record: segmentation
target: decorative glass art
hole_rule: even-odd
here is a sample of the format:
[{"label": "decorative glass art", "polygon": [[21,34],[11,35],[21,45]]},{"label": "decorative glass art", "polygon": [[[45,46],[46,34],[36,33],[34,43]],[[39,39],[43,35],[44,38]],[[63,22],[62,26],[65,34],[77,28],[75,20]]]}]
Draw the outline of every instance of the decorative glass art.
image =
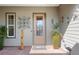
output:
[{"label": "decorative glass art", "polygon": [[19,28],[24,28],[22,29],[26,28],[30,28],[30,17],[21,16],[23,17],[18,17],[19,21],[18,22]]}]

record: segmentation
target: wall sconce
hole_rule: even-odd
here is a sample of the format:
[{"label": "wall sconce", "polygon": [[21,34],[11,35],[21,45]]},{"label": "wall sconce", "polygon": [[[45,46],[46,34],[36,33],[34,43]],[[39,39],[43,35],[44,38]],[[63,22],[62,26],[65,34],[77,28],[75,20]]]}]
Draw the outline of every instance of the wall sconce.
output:
[{"label": "wall sconce", "polygon": [[69,19],[71,18],[67,17],[67,23],[68,25],[70,20]]},{"label": "wall sconce", "polygon": [[62,16],[60,22],[63,23],[64,21],[64,16]]},{"label": "wall sconce", "polygon": [[51,23],[54,24],[54,19],[51,19]]}]

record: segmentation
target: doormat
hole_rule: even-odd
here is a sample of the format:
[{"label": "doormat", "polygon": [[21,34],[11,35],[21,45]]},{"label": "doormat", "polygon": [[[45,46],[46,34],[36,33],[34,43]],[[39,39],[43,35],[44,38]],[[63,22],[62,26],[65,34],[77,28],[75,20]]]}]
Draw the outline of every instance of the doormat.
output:
[{"label": "doormat", "polygon": [[46,50],[46,46],[44,45],[35,45],[37,46],[32,46],[32,49],[35,50]]}]

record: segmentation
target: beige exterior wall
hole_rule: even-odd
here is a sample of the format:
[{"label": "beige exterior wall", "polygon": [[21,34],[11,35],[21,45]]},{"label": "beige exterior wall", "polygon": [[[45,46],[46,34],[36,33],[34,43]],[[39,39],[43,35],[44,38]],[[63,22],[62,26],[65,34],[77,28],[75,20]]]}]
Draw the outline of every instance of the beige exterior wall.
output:
[{"label": "beige exterior wall", "polygon": [[18,29],[18,23],[17,25],[18,19],[18,17],[25,16],[30,17],[30,23],[31,21],[30,28],[26,28],[24,32],[25,33],[24,42],[25,46],[30,45],[34,44],[33,43],[33,36],[31,31],[33,30],[33,25],[32,27],[33,23],[33,13],[35,12],[39,12],[37,13],[42,12],[46,13],[46,44],[51,44],[51,33],[52,27],[51,20],[54,19],[56,21],[58,21],[58,12],[57,7],[0,7],[0,25],[5,25],[6,22],[4,21],[6,20],[5,17],[5,13],[8,12],[15,12],[16,14],[16,38],[12,39],[14,38],[10,39],[6,39],[5,42],[5,46],[19,46],[20,44],[20,29]]},{"label": "beige exterior wall", "polygon": [[[61,31],[63,35],[64,34],[68,26],[67,21],[69,20],[70,21],[72,17],[74,10],[74,5],[70,5],[66,4],[67,5],[60,5],[59,10],[59,19],[61,20],[63,15],[64,19],[63,17],[63,22],[60,27],[61,27]],[[70,17],[69,18],[69,19],[66,18]]]}]

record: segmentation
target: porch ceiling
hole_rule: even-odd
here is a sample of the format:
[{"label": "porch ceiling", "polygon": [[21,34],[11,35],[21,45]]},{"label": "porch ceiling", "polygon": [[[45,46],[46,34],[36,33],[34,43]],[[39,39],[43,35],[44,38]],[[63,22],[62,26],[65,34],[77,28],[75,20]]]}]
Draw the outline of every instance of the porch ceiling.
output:
[{"label": "porch ceiling", "polygon": [[58,7],[60,5],[58,4],[0,4],[0,6],[21,6],[32,7],[32,6],[35,7],[33,6],[37,7],[35,6],[40,7]]}]

